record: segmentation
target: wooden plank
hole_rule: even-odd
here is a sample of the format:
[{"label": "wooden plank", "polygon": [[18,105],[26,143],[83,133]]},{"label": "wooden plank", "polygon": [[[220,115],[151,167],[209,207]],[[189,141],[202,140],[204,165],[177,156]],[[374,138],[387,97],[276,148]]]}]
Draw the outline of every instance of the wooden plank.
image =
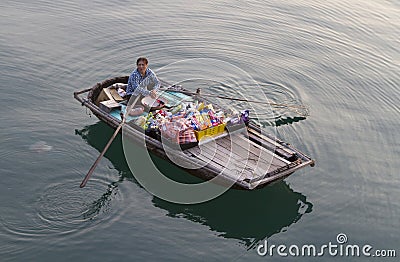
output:
[{"label": "wooden plank", "polygon": [[[213,162],[219,166],[219,169],[222,169],[226,167],[227,165],[218,160],[216,157],[209,154],[203,150],[200,150],[200,148],[196,147],[188,149],[182,152],[184,152],[184,153],[192,158],[196,159],[196,158],[201,160],[205,163]],[[192,156],[193,154],[194,156],[194,157]]]},{"label": "wooden plank", "polygon": [[198,157],[203,159],[205,158],[216,163],[222,167],[225,168],[226,166],[229,170],[233,171],[232,166],[227,164],[230,162],[235,161],[234,159],[229,161],[225,154],[221,153],[221,151],[219,150],[214,150],[214,148],[200,147],[201,148],[197,147],[195,149],[193,148],[186,150],[187,151],[192,153]]},{"label": "wooden plank", "polygon": [[296,153],[295,152],[283,146],[277,142],[263,134],[252,128],[248,128],[248,131],[253,134],[259,137],[275,146],[278,149],[284,150],[287,153],[292,155]]},{"label": "wooden plank", "polygon": [[258,136],[253,134],[249,132],[248,135],[250,140],[272,152],[288,160],[294,160],[295,157],[296,159],[296,155],[287,153],[284,149],[283,151],[282,148],[278,148],[273,144],[270,143],[265,140],[264,140]]},{"label": "wooden plank", "polygon": [[[263,176],[268,173],[276,170],[286,165],[291,162],[281,158],[273,153],[267,150],[251,141],[245,139],[248,139],[243,136],[237,135],[233,141],[238,146],[242,147],[243,151],[250,150],[248,157],[247,163],[247,167],[253,171],[252,178],[259,176]],[[255,163],[251,164],[252,160]],[[244,154],[243,156],[245,159],[246,157]],[[226,141],[222,142],[226,144]]]},{"label": "wooden plank", "polygon": [[288,163],[290,163],[291,162],[281,157],[270,150],[268,150],[256,143],[255,143],[247,138],[245,135],[241,134],[237,134],[233,142],[241,146],[246,150],[248,148],[255,154],[258,156],[260,156],[260,152],[265,152],[269,154],[272,157],[276,158],[281,161],[287,164]]},{"label": "wooden plank", "polygon": [[[266,171],[270,169],[270,164],[271,162],[272,166],[276,165],[278,167],[282,166],[283,164],[279,162],[280,163],[274,163],[273,160],[274,155],[273,155],[269,152],[263,148],[253,143],[246,138],[241,136],[237,135],[233,141],[232,141],[236,146],[241,148],[242,150],[242,160],[245,160],[247,158],[256,160],[261,159],[260,164],[264,163],[268,165],[268,166],[263,165]],[[269,154],[264,154],[261,152],[266,152]]]},{"label": "wooden plank", "polygon": [[[225,148],[229,148],[230,151],[235,151],[233,152],[240,156],[240,160],[242,160],[242,161],[246,158],[253,155],[257,157],[258,157],[259,153],[259,148],[257,148],[253,151],[250,149],[252,149],[248,143],[249,147],[247,148],[246,146],[238,144],[240,142],[236,141],[240,138],[238,135],[235,135],[235,139],[233,140],[230,138],[234,136],[229,136],[224,139],[220,139],[216,141],[218,145],[223,147]],[[233,148],[238,149],[242,149],[240,150],[233,150]],[[236,145],[237,147],[234,146]]]},{"label": "wooden plank", "polygon": [[[281,161],[282,162],[286,164],[289,164],[292,163],[288,160],[283,158],[271,151],[267,150],[263,148],[262,147],[262,152],[265,152],[272,156],[274,158]],[[249,143],[254,144],[252,145],[256,146],[260,147],[261,146],[256,143],[250,140],[249,139]]]},{"label": "wooden plank", "polygon": [[[239,152],[233,151],[232,150],[229,146],[220,145],[219,143],[214,144],[217,146],[217,150],[215,150],[218,154],[220,154],[222,158],[227,159],[228,155],[229,157],[236,161],[243,161],[243,155],[239,154]],[[210,148],[210,147],[206,145],[202,145],[202,147],[200,147],[205,149],[203,150],[207,150],[210,152],[214,151],[214,147]]]},{"label": "wooden plank", "polygon": [[[215,157],[211,157],[210,155],[206,154],[200,154],[196,156],[196,158],[201,159],[206,165],[211,167],[216,170],[218,174],[222,174],[222,172],[225,176],[229,177],[234,180],[243,180],[247,178],[248,178],[252,179],[245,172],[240,169],[237,168],[233,165],[223,164],[217,161],[215,161]],[[194,150],[189,150],[192,151]]]},{"label": "wooden plank", "polygon": [[[206,162],[211,161],[217,164],[222,169],[224,169],[224,173],[228,176],[235,178],[237,174],[241,174],[242,178],[240,179],[242,180],[246,178],[250,178],[251,173],[242,163],[242,161],[238,161],[239,156],[235,154],[231,154],[232,158],[228,162],[227,154],[229,151],[224,153],[223,150],[215,150],[210,148],[204,147],[200,148],[196,147],[195,148],[191,148],[187,150],[186,149],[187,153],[192,153],[202,159]],[[214,157],[211,156],[215,152]],[[218,148],[221,149],[223,148]]]},{"label": "wooden plank", "polygon": [[[245,161],[246,166],[243,168],[248,171],[249,171],[251,176],[250,178],[254,178],[254,176],[263,176],[267,173],[271,171],[275,170],[285,165],[281,160],[276,158],[267,151],[257,145],[253,144],[249,141],[243,141],[248,138],[241,136],[236,136],[233,143],[228,137],[223,141],[218,140],[219,145],[222,147],[226,147],[231,145],[231,142],[238,146],[244,150],[231,150],[234,151],[239,151],[243,154],[239,155],[240,161]],[[246,176],[249,177],[249,174]],[[246,143],[245,145],[242,143]],[[248,150],[247,146],[248,144]]]}]

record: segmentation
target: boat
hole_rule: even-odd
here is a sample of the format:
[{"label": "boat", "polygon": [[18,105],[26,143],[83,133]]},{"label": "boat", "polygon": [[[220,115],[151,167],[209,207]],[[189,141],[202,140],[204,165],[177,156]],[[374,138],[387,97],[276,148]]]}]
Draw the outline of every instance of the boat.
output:
[{"label": "boat", "polygon": [[[181,108],[184,100],[184,106],[201,107],[209,106],[208,112],[222,110],[218,105],[212,104],[199,91],[192,93],[178,85],[171,85],[161,80],[161,87],[162,93],[157,100],[159,108],[143,104],[147,109],[124,119],[122,114],[128,107],[127,103],[117,93],[118,86],[127,84],[129,76],[119,76],[96,83],[93,87],[79,91],[74,92],[74,98],[87,108],[98,118],[114,129],[124,124],[124,131],[128,138],[139,145],[145,146],[149,152],[163,159],[193,175],[205,180],[209,180],[218,177],[218,182],[236,189],[254,190],[283,179],[294,173],[295,171],[307,166],[314,166],[315,162],[313,159],[291,145],[270,134],[264,132],[260,126],[248,119],[244,112],[238,115],[227,117],[219,122],[203,121],[209,125],[203,130],[194,124],[193,128],[186,128],[184,132],[189,131],[190,139],[179,139],[183,132],[177,132],[177,137],[167,136],[168,132],[147,132],[151,129],[143,123],[143,119],[148,120],[150,116],[162,111],[168,113],[166,117],[173,118],[172,111]],[[178,163],[194,163],[198,168],[187,167]],[[210,116],[209,119],[218,120]],[[201,119],[208,119],[208,116]]]}]

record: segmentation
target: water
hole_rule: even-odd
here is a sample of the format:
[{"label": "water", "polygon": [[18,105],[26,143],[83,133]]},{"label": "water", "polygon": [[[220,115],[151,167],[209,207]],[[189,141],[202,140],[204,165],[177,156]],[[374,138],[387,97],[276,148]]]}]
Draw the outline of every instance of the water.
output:
[{"label": "water", "polygon": [[[0,132],[1,140],[0,261],[69,261],[76,259],[87,261],[195,260],[220,261],[266,260],[270,258],[257,256],[256,247],[266,239],[273,244],[314,244],[318,246],[336,241],[337,234],[346,233],[349,243],[363,245],[367,243],[378,249],[396,249],[399,253],[400,181],[398,176],[400,149],[399,125],[400,41],[400,6],[398,1],[295,1],[198,1],[189,4],[181,1],[6,1],[1,4],[0,66],[2,115]],[[255,192],[229,191],[217,199],[202,204],[186,206],[169,203],[152,196],[137,183],[124,160],[120,136],[113,144],[100,163],[85,189],[79,189],[80,182],[114,131],[91,116],[72,98],[72,93],[110,77],[129,74],[140,55],[148,56],[152,70],[160,73],[170,63],[190,59],[213,59],[236,67],[247,73],[259,85],[252,85],[231,71],[227,72],[208,63],[202,66],[224,79],[233,79],[246,84],[245,95],[253,100],[258,87],[273,102],[307,106],[309,113],[306,118],[287,108],[275,108],[274,115],[269,114],[266,105],[254,106],[259,115],[259,122],[266,128],[274,126],[280,138],[291,143],[316,159],[317,166],[299,171],[284,181]],[[194,66],[167,76],[174,80],[198,69]],[[227,85],[220,89],[209,89],[224,95],[238,94]],[[179,175],[181,171],[161,162],[164,169]],[[290,258],[307,261],[309,257]],[[326,254],[323,258],[327,261],[333,257]]]}]

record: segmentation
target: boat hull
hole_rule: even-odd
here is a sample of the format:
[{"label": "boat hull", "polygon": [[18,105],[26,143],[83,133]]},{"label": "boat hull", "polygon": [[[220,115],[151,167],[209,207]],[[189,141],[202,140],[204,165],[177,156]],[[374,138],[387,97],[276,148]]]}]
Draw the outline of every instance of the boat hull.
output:
[{"label": "boat hull", "polygon": [[[146,147],[149,152],[163,159],[193,175],[205,180],[209,180],[219,176],[218,183],[231,186],[237,189],[253,190],[286,178],[297,170],[306,166],[314,166],[314,160],[292,146],[271,135],[263,133],[260,127],[250,122],[249,125],[237,131],[229,132],[215,139],[213,143],[204,144],[177,151],[168,150],[168,155],[164,149],[169,147],[161,141],[146,135],[142,129],[134,124],[127,122],[123,129],[124,134],[131,140],[141,146]],[[91,88],[74,93],[74,97],[84,106],[88,108],[99,119],[115,129],[121,124],[121,120],[100,108],[97,99],[103,89],[118,83],[127,83],[128,75],[109,79],[95,85]],[[199,168],[186,168],[176,164],[176,159],[180,162],[191,161],[199,163]],[[171,162],[171,153],[174,160]],[[87,96],[83,97],[86,92]]]}]

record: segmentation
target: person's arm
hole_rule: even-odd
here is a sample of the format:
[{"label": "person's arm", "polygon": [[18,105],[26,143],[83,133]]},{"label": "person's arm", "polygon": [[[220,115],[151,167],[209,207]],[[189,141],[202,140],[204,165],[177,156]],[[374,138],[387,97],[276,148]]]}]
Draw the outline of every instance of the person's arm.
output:
[{"label": "person's arm", "polygon": [[132,95],[137,88],[139,83],[139,80],[135,71],[129,76],[128,83],[126,90],[126,94],[130,96],[131,95]]},{"label": "person's arm", "polygon": [[153,89],[156,90],[158,90],[160,88],[161,84],[161,83],[156,75],[152,70],[151,72],[153,75],[154,80],[152,81],[154,81],[154,85]]},{"label": "person's arm", "polygon": [[153,89],[151,90],[149,95],[153,98],[155,99],[157,96],[157,92],[161,85],[161,83],[155,73],[150,69],[149,68],[150,73],[149,76],[151,83],[151,84],[153,87]]},{"label": "person's arm", "polygon": [[150,95],[150,91],[148,90],[147,90],[146,86],[143,87],[141,83],[135,90],[134,89],[133,95],[136,96],[140,94],[144,96],[148,96]]},{"label": "person's arm", "polygon": [[[135,95],[140,93],[141,94],[144,96],[149,96],[149,94],[152,98],[156,98],[156,91],[160,88],[161,84],[159,80],[155,74],[151,69],[146,69],[148,70],[148,74],[146,78],[140,83],[136,89],[133,94]],[[148,86],[152,86],[153,88],[150,92],[147,88]]]}]

